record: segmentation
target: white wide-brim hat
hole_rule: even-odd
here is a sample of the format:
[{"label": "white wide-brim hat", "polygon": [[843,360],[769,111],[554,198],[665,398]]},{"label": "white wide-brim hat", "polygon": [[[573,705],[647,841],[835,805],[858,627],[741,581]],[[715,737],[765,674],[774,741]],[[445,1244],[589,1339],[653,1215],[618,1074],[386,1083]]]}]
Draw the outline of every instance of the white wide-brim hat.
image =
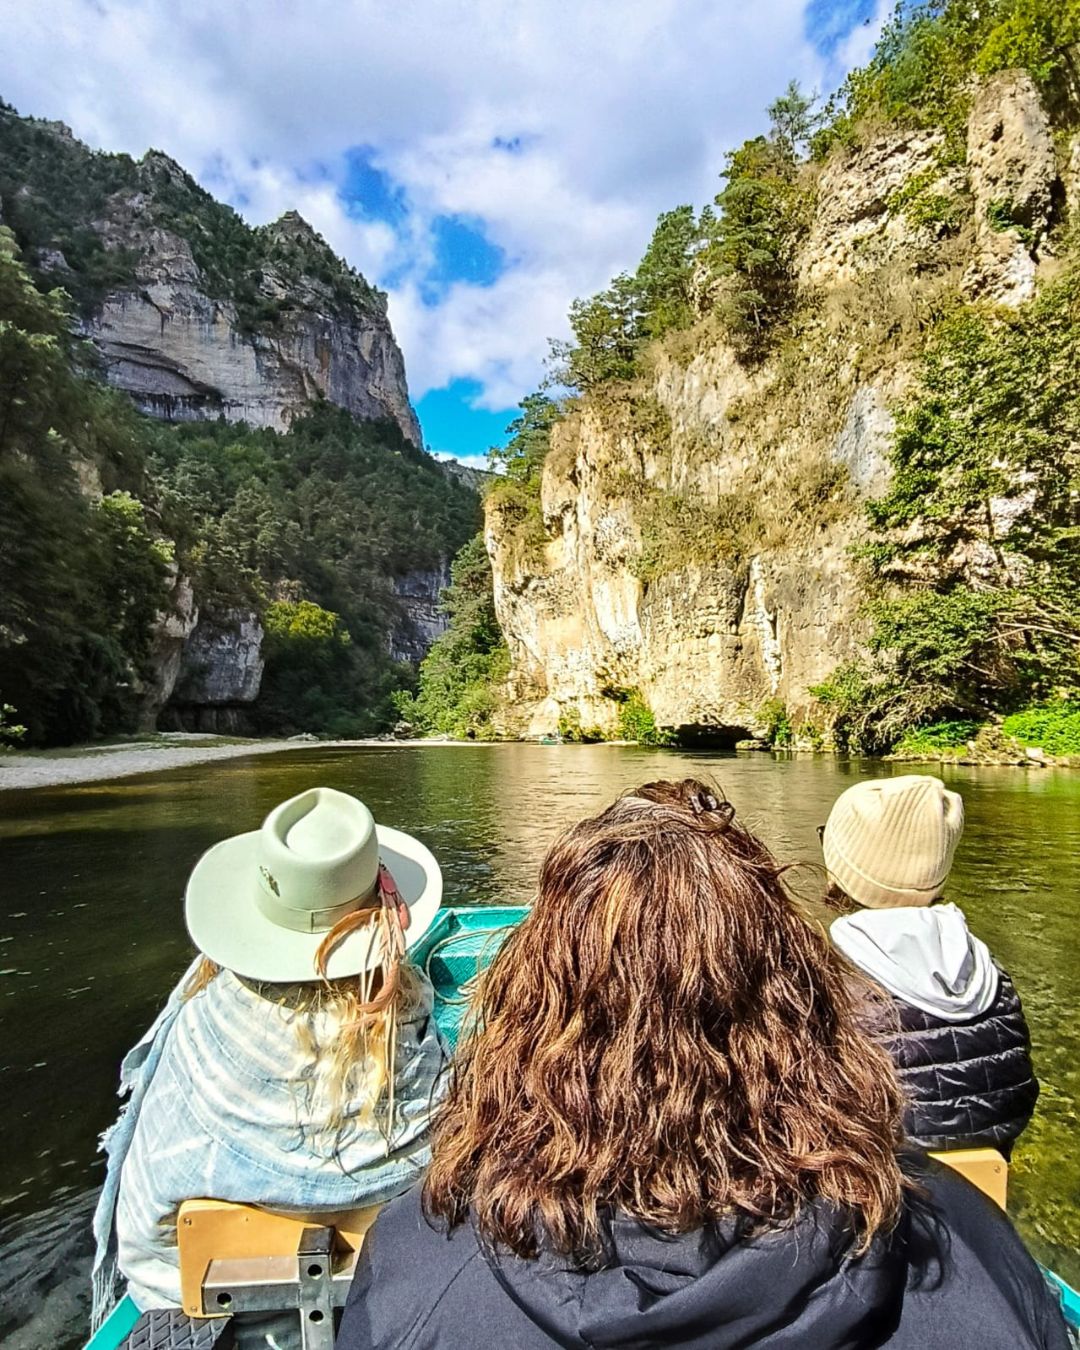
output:
[{"label": "white wide-brim hat", "polygon": [[[376,888],[380,864],[389,871],[409,915],[404,930],[406,951],[416,945],[433,923],[442,902],[442,874],[434,856],[420,841],[401,831],[376,823],[367,807],[355,797],[329,788],[313,788],[275,807],[258,830],[228,838],[207,851],[193,869],[185,894],[185,918],[193,942],[206,957],[238,975],[272,983],[303,983],[317,980],[316,955],[329,930],[350,912],[377,904]],[[370,922],[345,935],[329,954],[325,977],[333,980],[357,975],[381,964],[383,955],[377,924]]]}]

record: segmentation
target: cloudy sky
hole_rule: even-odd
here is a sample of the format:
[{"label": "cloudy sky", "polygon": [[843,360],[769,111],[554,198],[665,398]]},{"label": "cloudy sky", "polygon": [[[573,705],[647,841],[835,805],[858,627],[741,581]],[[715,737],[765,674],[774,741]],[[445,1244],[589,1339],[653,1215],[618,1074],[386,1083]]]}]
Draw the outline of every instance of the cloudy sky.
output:
[{"label": "cloudy sky", "polygon": [[406,0],[1,0],[0,95],[24,113],[62,119],[92,146],[140,155],[150,146],[166,151],[255,225],[295,207],[355,266],[390,293],[390,317],[405,354],[411,391],[430,448],[467,458],[500,441],[516,404],[542,377],[548,337],[565,334],[568,303],[637,263],[659,211],[714,196],[725,150],[764,128],[764,108],[792,77],[825,93],[868,54],[889,0]]}]

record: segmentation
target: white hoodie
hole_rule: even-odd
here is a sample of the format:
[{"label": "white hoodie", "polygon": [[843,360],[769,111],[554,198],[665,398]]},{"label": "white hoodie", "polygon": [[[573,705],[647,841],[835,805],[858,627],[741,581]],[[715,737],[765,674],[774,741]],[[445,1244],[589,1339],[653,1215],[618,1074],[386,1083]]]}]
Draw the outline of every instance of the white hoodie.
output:
[{"label": "white hoodie", "polygon": [[909,906],[863,911],[834,920],[830,930],[834,945],[854,964],[896,997],[945,1022],[967,1021],[986,1012],[994,1002],[998,987],[998,971],[984,942],[969,933],[963,912],[953,903],[924,906]]}]

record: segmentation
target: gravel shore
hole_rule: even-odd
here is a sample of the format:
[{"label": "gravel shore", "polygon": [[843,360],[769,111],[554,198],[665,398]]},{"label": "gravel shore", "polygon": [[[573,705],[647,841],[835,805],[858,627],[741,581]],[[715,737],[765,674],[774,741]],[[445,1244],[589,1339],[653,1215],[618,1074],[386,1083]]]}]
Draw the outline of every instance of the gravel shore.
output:
[{"label": "gravel shore", "polygon": [[86,783],[172,769],[190,765],[251,755],[303,750],[318,747],[386,745],[385,741],[335,741],[321,742],[274,740],[231,741],[193,734],[176,733],[141,742],[126,742],[31,754],[7,753],[0,755],[0,790],[35,788]]}]

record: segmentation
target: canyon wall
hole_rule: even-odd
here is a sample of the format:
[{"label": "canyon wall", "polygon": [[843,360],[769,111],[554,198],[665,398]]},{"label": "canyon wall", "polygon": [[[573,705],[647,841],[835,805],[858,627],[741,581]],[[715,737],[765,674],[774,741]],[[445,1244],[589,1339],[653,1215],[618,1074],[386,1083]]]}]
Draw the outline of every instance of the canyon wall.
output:
[{"label": "canyon wall", "polygon": [[[137,274],[130,285],[110,291],[83,327],[99,351],[107,381],[130,395],[140,410],[167,420],[199,420],[219,417],[283,430],[312,399],[323,397],[364,420],[391,418],[416,445],[422,444],[420,428],[408,397],[403,359],[380,301],[353,307],[336,305],[330,285],[311,274],[287,278],[271,266],[262,271],[259,298],[281,307],[274,320],[261,329],[244,328],[234,302],[210,295],[187,240],[175,232],[144,222],[141,193],[113,202],[114,216],[96,225],[113,247],[138,249]],[[269,238],[316,249],[322,243],[301,217],[291,212],[265,229]]]},{"label": "canyon wall", "polygon": [[[611,734],[628,691],[639,691],[661,726],[724,743],[759,730],[768,705],[782,702],[797,724],[817,717],[811,688],[854,652],[866,631],[859,574],[851,553],[865,529],[863,503],[886,488],[895,408],[910,385],[927,318],[951,294],[1013,306],[1032,296],[1039,271],[1054,268],[1046,238],[1055,213],[1075,186],[1055,157],[1047,116],[1027,75],[996,76],[976,95],[969,120],[966,165],[949,164],[937,132],[885,133],[812,169],[815,211],[797,263],[801,316],[793,338],[761,365],[744,364],[710,319],[654,349],[646,372],[631,386],[590,392],[555,429],[541,484],[542,533],[530,535],[496,496],[487,509],[486,539],[494,570],[497,613],[513,656],[507,729],[529,734],[553,733],[561,720]],[[905,209],[912,183],[954,217],[948,227]]]}]

